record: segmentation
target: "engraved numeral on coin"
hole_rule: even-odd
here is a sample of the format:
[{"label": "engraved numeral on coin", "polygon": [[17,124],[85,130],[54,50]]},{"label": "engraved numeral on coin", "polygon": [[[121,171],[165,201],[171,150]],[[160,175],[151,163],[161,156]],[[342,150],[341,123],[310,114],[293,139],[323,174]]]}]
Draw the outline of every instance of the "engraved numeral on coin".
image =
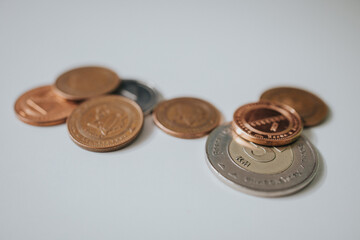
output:
[{"label": "engraved numeral on coin", "polygon": [[235,173],[228,173],[229,176],[235,179],[237,179],[237,174]]},{"label": "engraved numeral on coin", "polygon": [[273,122],[271,127],[270,130],[271,131],[276,132],[277,129],[279,125],[277,122]]},{"label": "engraved numeral on coin", "polygon": [[223,171],[225,169],[225,165],[221,163],[218,163],[218,165]]},{"label": "engraved numeral on coin", "polygon": [[31,99],[27,99],[26,102],[27,105],[31,107],[39,113],[43,115],[46,115],[47,113],[47,111],[42,108]]},{"label": "engraved numeral on coin", "polygon": [[264,125],[266,124],[280,122],[281,120],[285,120],[285,117],[281,115],[279,116],[270,117],[262,119],[261,119],[254,121],[250,122],[250,125],[254,127]]}]

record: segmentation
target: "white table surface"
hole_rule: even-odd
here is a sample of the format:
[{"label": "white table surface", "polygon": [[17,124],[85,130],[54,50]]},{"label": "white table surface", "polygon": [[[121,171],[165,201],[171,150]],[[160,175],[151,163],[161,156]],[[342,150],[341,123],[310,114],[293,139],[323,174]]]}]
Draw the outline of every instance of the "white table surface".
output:
[{"label": "white table surface", "polygon": [[[360,161],[358,152],[360,83],[360,1],[84,1],[26,1],[0,0],[1,129],[0,152],[0,240],[20,239],[77,239],[337,239],[360,239]],[[19,95],[36,86],[53,83],[57,76],[70,68],[89,64],[106,66],[115,70],[121,77],[141,80],[155,85],[165,98],[193,96],[208,100],[221,110],[226,120],[230,122],[234,110],[242,104],[257,101],[261,93],[268,88],[281,85],[298,86],[318,94],[329,106],[331,113],[327,122],[304,131],[322,155],[319,176],[304,190],[288,197],[269,199],[250,196],[229,188],[210,171],[205,160],[205,145],[206,137],[194,140],[183,140],[165,134],[152,123],[151,117],[146,117],[144,130],[138,140],[124,149],[109,153],[94,153],[81,149],[70,140],[65,124],[52,127],[36,127],[25,124],[15,118],[13,104]]]}]

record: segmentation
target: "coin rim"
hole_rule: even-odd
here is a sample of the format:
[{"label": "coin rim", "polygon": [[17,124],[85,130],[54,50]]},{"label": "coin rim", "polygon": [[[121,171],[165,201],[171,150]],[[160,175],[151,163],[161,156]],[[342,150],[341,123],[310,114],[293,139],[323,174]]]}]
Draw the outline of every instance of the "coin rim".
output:
[{"label": "coin rim", "polygon": [[[68,100],[79,101],[88,99],[110,93],[120,86],[122,81],[121,79],[116,72],[108,68],[100,66],[82,66],[80,67],[74,68],[60,74],[57,78],[52,86],[55,93],[64,98]],[[85,69],[87,68],[95,68],[105,70],[112,73],[113,75],[117,77],[116,81],[113,86],[109,86],[108,89],[101,92],[97,92],[96,94],[83,96],[79,95],[76,96],[65,92],[61,90],[58,86],[59,83],[64,75],[69,73],[70,72],[75,71],[81,69]]]},{"label": "coin rim", "polygon": [[[163,131],[168,134],[172,136],[184,139],[193,139],[200,138],[208,134],[215,128],[220,124],[221,119],[221,115],[219,110],[213,105],[205,100],[193,97],[177,97],[171,99],[165,100],[157,104],[156,108],[153,111],[153,115],[152,113],[154,123]],[[207,131],[195,133],[187,133],[177,132],[173,130],[166,128],[159,120],[157,114],[158,110],[162,105],[173,101],[184,100],[182,99],[199,101],[208,105],[209,105],[209,107],[213,108],[215,113],[217,117],[216,121],[214,123]]]},{"label": "coin rim", "polygon": [[[158,104],[160,98],[158,93],[156,89],[150,85],[142,81],[129,79],[124,79],[120,82],[122,83],[114,90],[112,94],[122,96],[124,96],[115,92],[122,89],[124,84],[125,85],[128,82],[133,82],[139,85],[141,85],[151,93],[151,96],[154,96],[154,100],[153,103],[150,108],[146,109],[143,110],[143,113],[145,116],[150,114]],[[139,105],[141,108],[140,104]]]}]

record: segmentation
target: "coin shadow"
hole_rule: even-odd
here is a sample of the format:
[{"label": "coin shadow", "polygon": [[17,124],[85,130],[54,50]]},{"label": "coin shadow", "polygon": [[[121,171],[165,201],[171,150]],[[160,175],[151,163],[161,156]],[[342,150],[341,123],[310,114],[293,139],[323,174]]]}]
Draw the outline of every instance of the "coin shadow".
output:
[{"label": "coin shadow", "polygon": [[154,130],[154,126],[155,127],[152,119],[152,115],[150,114],[144,117],[144,122],[143,127],[141,131],[135,140],[129,145],[124,148],[124,150],[127,149],[131,149],[138,146],[142,144],[149,139]]}]

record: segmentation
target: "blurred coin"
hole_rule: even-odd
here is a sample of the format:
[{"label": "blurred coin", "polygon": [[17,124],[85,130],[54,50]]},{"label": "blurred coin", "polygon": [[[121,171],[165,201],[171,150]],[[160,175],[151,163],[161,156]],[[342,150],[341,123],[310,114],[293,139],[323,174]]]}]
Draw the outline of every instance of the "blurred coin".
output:
[{"label": "blurred coin", "polygon": [[101,67],[94,67],[82,67],[70,70],[64,73],[58,77],[54,85],[54,89],[57,94],[66,99],[71,100],[82,100],[93,97],[108,93],[114,91],[118,87],[120,83],[120,79],[116,73],[109,69]]},{"label": "blurred coin", "polygon": [[275,102],[277,102],[288,105],[296,110],[302,118],[305,126],[313,126],[318,124],[322,122],[326,117],[328,113],[328,108],[326,104],[320,98],[313,94],[307,91],[301,89],[289,87],[279,87],[277,88],[273,88],[268,90],[261,95],[260,99]]},{"label": "blurred coin", "polygon": [[143,114],[141,109],[138,104],[131,100],[121,96],[109,95],[93,98],[86,101],[73,111],[73,113],[68,117],[67,125],[70,136],[74,142],[81,147],[90,151],[101,152],[113,151],[121,148],[133,141],[137,136],[142,128],[143,124]]},{"label": "blurred coin", "polygon": [[60,124],[65,122],[66,119],[77,106],[77,103],[68,101],[57,96],[53,91],[51,86],[43,86],[31,90],[26,92],[18,98],[14,106],[15,113],[20,120],[24,122],[32,125],[41,126],[47,126]]},{"label": "blurred coin", "polygon": [[145,115],[149,114],[153,109],[156,105],[158,100],[158,94],[153,88],[146,84],[135,80],[122,80],[121,86],[113,92],[113,94],[117,94],[128,98],[138,103],[142,110]]},{"label": "blurred coin", "polygon": [[153,113],[153,118],[156,125],[165,132],[176,137],[188,139],[201,137],[207,134],[220,123],[220,113],[214,106],[204,100],[188,97],[183,97],[181,98],[176,98],[164,101],[158,104]]},{"label": "blurred coin", "polygon": [[283,147],[265,147],[248,142],[245,140],[240,140],[235,137],[230,124],[218,126],[207,138],[206,146],[207,162],[213,172],[224,182],[234,188],[249,194],[265,197],[277,197],[287,195],[298,191],[306,186],[313,180],[318,168],[318,158],[316,150],[310,142],[302,136],[293,144]]},{"label": "blurred coin", "polygon": [[300,135],[302,131],[302,124],[300,116],[296,112],[296,111],[289,106],[277,103],[265,102],[258,102],[244,105],[237,109],[234,114],[232,124],[235,132],[240,136],[249,141],[259,144],[269,146],[280,146],[288,144],[296,140]]}]

